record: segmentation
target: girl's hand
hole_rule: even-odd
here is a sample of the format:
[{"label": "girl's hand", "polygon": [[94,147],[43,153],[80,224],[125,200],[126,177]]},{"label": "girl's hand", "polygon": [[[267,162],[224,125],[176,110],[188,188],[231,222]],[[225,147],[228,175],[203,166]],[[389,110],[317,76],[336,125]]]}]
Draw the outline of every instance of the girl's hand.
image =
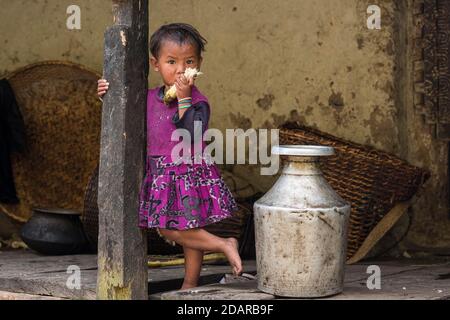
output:
[{"label": "girl's hand", "polygon": [[106,92],[108,89],[109,83],[104,79],[99,79],[98,82],[98,86],[97,90],[99,98],[103,98],[102,97]]},{"label": "girl's hand", "polygon": [[183,98],[190,97],[191,97],[192,87],[194,83],[194,79],[192,77],[189,81],[184,75],[181,75],[180,77],[175,80],[176,92],[178,100]]}]

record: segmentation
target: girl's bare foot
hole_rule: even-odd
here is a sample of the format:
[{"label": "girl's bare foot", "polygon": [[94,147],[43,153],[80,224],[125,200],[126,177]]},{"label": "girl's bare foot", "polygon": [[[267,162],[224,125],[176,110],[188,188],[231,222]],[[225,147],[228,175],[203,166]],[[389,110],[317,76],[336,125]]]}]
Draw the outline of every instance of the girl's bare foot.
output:
[{"label": "girl's bare foot", "polygon": [[197,287],[197,285],[189,283],[184,282],[181,288],[179,289],[181,290],[185,290],[190,289],[196,287]]},{"label": "girl's bare foot", "polygon": [[243,270],[242,266],[242,262],[238,251],[238,243],[237,239],[233,238],[229,238],[225,239],[226,244],[224,249],[224,253],[228,260],[232,268],[234,276],[235,275],[236,276],[241,274]]}]

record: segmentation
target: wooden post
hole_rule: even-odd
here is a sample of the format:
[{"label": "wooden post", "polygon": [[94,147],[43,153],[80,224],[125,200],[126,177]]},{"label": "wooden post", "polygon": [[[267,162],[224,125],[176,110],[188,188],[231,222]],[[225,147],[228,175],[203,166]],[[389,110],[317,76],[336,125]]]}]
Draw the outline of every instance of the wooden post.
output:
[{"label": "wooden post", "polygon": [[147,247],[146,232],[141,230],[138,225],[139,188],[142,181],[145,160],[146,122],[147,83],[149,58],[148,49],[148,0],[113,0],[114,25],[105,31],[104,77],[109,83],[109,89],[104,98],[102,117],[101,144],[98,203],[99,207],[98,277],[97,282],[97,299],[148,299]]}]

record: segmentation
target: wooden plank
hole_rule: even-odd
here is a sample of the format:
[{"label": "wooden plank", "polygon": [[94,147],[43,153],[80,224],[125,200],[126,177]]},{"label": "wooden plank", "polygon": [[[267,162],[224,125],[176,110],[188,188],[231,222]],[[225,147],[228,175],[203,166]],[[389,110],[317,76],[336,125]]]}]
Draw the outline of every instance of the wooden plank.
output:
[{"label": "wooden plank", "polygon": [[0,291],[0,300],[67,300],[63,298],[59,298],[50,296],[34,295],[19,293],[3,291]]},{"label": "wooden plank", "polygon": [[[45,256],[26,250],[3,252],[0,255],[0,290],[38,295],[43,295],[76,299],[95,299],[96,295],[95,288],[96,288],[97,266],[96,255]],[[80,270],[80,275],[81,289],[67,287],[68,278],[73,274],[67,272],[69,266],[77,266]]]},{"label": "wooden plank", "polygon": [[[44,256],[27,250],[0,252],[0,290],[12,292],[59,297],[74,299],[96,299],[97,269],[97,255]],[[184,266],[174,266],[161,268],[147,268],[148,280],[150,287],[150,293],[172,290],[180,287],[184,277]],[[202,268],[201,275],[201,281],[208,283],[219,280],[226,273],[232,273],[229,265],[204,264]],[[71,264],[80,267],[80,289],[71,289],[67,287],[66,283],[70,274],[67,273],[67,269]],[[255,260],[243,261],[244,272],[256,273],[256,265]]]},{"label": "wooden plank", "polygon": [[368,278],[358,281],[346,282],[343,294],[330,298],[333,299],[349,299],[353,300],[362,299],[394,299],[398,300],[411,299],[429,300],[444,299],[446,300],[450,299],[450,279],[441,278],[440,275],[448,274],[450,271],[450,263],[439,265],[424,265],[414,269],[407,269],[391,274],[387,274],[383,272],[384,266],[381,265],[381,289],[368,290],[366,282]]},{"label": "wooden plank", "polygon": [[259,291],[256,287],[256,281],[249,281],[247,282],[220,284],[212,284],[191,289],[166,292],[160,295],[160,300],[270,300],[275,299],[275,296]]},{"label": "wooden plank", "polygon": [[[324,298],[337,300],[354,299],[450,299],[450,263],[447,259],[443,258],[435,260],[425,259],[418,260],[404,259],[400,260],[366,261],[356,264],[346,266],[344,293],[335,296]],[[0,291],[4,291],[36,295],[42,295],[76,299],[96,299],[96,255],[44,256],[25,250],[20,251],[4,252],[0,251]],[[184,274],[184,266],[174,266],[161,268],[147,268],[148,280],[152,299],[254,299],[270,299],[271,297],[257,290],[255,281],[225,285],[221,285],[217,283],[200,286],[197,292],[186,293],[166,292],[180,287]],[[217,282],[224,273],[230,274],[230,267],[226,265],[203,265],[201,276],[207,283]],[[369,265],[379,265],[381,273],[381,290],[368,290],[367,285],[367,280],[370,275],[366,272]],[[66,271],[69,265],[78,265],[81,271],[81,290],[67,288],[66,283],[69,276]],[[254,260],[250,261],[244,260],[244,271],[248,273],[256,273],[256,265]]]},{"label": "wooden plank", "polygon": [[[397,300],[414,299],[428,300],[443,299],[450,300],[450,262],[418,263],[411,261],[402,262],[392,261],[375,261],[357,265],[347,265],[343,293],[334,296],[319,298],[327,300],[358,300],[362,299],[377,300],[393,299]],[[271,299],[270,295],[266,296],[257,289],[257,283],[254,279],[245,283],[223,284],[212,284],[182,291],[173,291],[151,296],[151,299],[176,300],[200,300],[223,299]],[[368,265],[379,265],[381,272],[381,290],[367,288],[367,280],[370,275],[366,273]],[[276,299],[283,299],[281,296]]]},{"label": "wooden plank", "polygon": [[113,0],[113,13],[115,25],[108,28],[105,33],[104,78],[111,84],[103,100],[98,202],[99,206],[99,228],[97,294],[97,299],[147,299],[147,271],[146,260],[147,244],[145,231],[138,228],[138,195],[145,165],[145,122],[147,94],[147,83],[149,56],[148,49],[148,0]]}]

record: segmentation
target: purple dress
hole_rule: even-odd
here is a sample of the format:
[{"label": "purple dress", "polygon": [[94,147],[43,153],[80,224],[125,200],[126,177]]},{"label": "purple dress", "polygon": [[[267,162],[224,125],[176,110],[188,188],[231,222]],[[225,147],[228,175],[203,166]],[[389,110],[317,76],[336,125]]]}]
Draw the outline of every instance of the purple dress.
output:
[{"label": "purple dress", "polygon": [[[194,85],[192,91],[192,106],[184,113],[182,118],[178,119],[177,100],[174,101],[167,106],[162,102],[163,86],[148,91],[147,102],[147,153],[146,174],[140,192],[139,221],[139,228],[160,228],[176,230],[183,230],[201,227],[231,217],[233,212],[237,210],[236,202],[221,176],[218,169],[208,156],[201,156],[199,161],[194,162],[191,155],[191,164],[171,158],[172,148],[180,142],[171,140],[172,132],[178,128],[185,128],[193,135],[193,120],[202,120],[202,133],[207,129],[210,111],[207,98],[201,94]],[[201,146],[197,150],[204,151],[205,143],[201,140]],[[192,142],[192,153],[194,153],[194,146]]]}]

